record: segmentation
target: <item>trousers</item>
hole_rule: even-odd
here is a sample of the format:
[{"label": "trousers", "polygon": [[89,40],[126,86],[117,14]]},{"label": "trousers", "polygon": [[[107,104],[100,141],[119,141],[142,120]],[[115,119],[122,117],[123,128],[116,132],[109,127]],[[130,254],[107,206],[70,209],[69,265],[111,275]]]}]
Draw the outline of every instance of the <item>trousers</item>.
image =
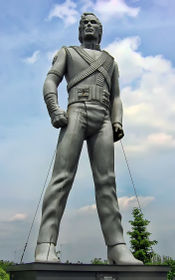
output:
[{"label": "trousers", "polygon": [[68,122],[67,126],[61,129],[58,141],[57,151],[52,176],[49,184],[46,190],[44,197],[42,209],[42,217],[38,239],[38,244],[43,243],[54,243],[56,246],[61,219],[65,208],[67,199],[74,180],[84,139],[87,141],[88,152],[95,186],[95,193],[97,209],[103,234],[104,235],[105,243],[109,246],[124,242],[123,235],[123,229],[121,223],[121,215],[119,209],[116,193],[116,186],[114,170],[114,150],[112,124],[111,123],[109,109],[97,102],[91,102],[80,102],[72,104],[68,107]]}]

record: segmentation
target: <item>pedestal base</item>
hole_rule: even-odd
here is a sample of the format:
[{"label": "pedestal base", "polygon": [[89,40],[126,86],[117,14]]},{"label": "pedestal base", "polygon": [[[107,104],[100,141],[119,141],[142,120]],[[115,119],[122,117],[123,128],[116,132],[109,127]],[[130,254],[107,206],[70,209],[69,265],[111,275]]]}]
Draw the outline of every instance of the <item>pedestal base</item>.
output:
[{"label": "pedestal base", "polygon": [[125,265],[121,266],[113,265],[108,265],[72,264],[43,263],[30,263],[26,264],[16,265],[12,266],[8,269],[10,273],[10,280],[149,280],[167,280],[167,273],[169,270],[169,266],[151,266]]}]

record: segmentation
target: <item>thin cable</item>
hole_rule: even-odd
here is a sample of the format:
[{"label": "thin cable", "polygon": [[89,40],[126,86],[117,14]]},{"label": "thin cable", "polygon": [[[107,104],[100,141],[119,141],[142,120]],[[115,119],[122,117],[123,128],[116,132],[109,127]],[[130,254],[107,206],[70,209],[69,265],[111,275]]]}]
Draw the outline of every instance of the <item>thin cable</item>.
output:
[{"label": "thin cable", "polygon": [[138,205],[141,212],[143,214],[140,204],[137,193],[135,185],[131,172],[129,165],[129,164],[126,154],[122,141],[120,140],[121,145],[124,156],[128,170],[131,181],[134,191]]},{"label": "thin cable", "polygon": [[[128,161],[124,147],[122,141],[120,140],[121,145],[124,156],[126,163],[129,173],[132,184],[136,198],[139,208],[141,213],[143,214],[143,212],[141,208],[137,193],[135,185],[131,172]],[[154,252],[153,247],[151,246],[150,247],[153,254]]]},{"label": "thin cable", "polygon": [[21,258],[20,263],[22,263],[23,258],[27,247],[30,236],[34,223],[39,207],[41,201],[45,188],[49,175],[52,165],[54,158],[56,154],[56,148],[51,159],[51,162],[50,162],[46,178],[44,182],[44,185],[40,196],[39,201],[37,205],[37,206],[32,222],[29,232],[28,236],[27,237],[23,252]]}]

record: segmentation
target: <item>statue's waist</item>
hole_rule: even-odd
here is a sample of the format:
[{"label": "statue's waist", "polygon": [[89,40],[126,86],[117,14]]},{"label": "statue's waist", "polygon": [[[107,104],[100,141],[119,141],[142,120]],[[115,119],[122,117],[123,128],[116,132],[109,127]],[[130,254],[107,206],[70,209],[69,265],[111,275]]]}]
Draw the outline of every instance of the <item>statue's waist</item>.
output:
[{"label": "statue's waist", "polygon": [[70,104],[78,102],[91,101],[97,101],[109,108],[110,106],[110,93],[105,89],[96,85],[81,85],[83,86],[78,86],[74,87],[69,90],[68,104],[70,105]]}]

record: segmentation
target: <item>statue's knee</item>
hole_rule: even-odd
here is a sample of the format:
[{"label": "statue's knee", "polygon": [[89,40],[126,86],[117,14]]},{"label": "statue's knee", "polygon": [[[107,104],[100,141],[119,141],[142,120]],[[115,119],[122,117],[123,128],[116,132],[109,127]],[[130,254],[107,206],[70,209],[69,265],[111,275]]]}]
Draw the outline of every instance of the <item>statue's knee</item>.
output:
[{"label": "statue's knee", "polygon": [[104,188],[108,186],[110,189],[110,187],[114,187],[116,185],[115,181],[115,177],[114,174],[106,174],[102,175],[96,176],[94,180],[95,180],[95,184],[98,189],[100,188],[100,189]]}]

